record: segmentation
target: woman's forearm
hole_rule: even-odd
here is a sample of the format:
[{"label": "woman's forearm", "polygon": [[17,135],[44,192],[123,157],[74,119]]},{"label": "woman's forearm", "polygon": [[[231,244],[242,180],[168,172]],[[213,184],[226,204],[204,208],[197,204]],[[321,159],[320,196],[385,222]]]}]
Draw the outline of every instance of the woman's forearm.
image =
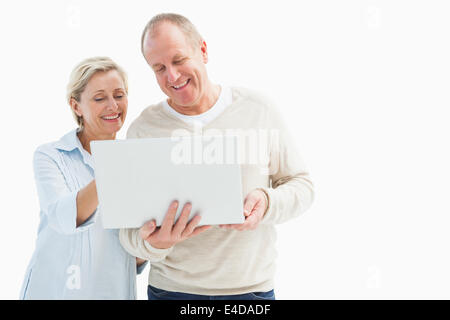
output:
[{"label": "woman's forearm", "polygon": [[77,227],[84,223],[95,211],[98,205],[98,200],[95,179],[86,186],[78,192],[76,200],[77,204]]}]

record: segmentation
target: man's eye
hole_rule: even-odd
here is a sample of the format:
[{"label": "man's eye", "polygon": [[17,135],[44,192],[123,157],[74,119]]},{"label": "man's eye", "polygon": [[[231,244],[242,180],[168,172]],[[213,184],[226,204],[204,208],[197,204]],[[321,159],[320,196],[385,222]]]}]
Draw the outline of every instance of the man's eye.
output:
[{"label": "man's eye", "polygon": [[119,95],[114,98],[119,99],[123,98],[123,95]]},{"label": "man's eye", "polygon": [[160,72],[164,71],[165,67],[160,67],[162,68],[158,68],[156,71],[156,72]]},{"label": "man's eye", "polygon": [[94,100],[98,102],[103,100],[103,98],[95,98]]}]

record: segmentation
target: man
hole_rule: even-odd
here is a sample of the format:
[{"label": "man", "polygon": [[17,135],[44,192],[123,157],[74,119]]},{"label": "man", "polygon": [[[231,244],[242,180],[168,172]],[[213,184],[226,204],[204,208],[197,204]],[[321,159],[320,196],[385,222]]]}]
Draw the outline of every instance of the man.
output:
[{"label": "man", "polygon": [[265,137],[243,145],[249,150],[257,144],[264,145],[269,160],[258,165],[253,161],[245,161],[241,164],[245,223],[238,225],[227,225],[195,228],[188,231],[189,239],[181,233],[174,235],[167,226],[156,231],[153,221],[138,229],[121,230],[120,240],[126,250],[137,257],[150,260],[151,264],[148,293],[150,299],[200,299],[219,298],[242,299],[274,299],[275,245],[276,232],[275,225],[297,216],[309,207],[313,198],[313,187],[302,161],[289,137],[276,109],[263,97],[257,93],[243,88],[229,88],[212,83],[208,77],[206,67],[208,60],[207,45],[195,28],[185,17],[174,14],[161,14],[154,17],[147,25],[142,36],[142,53],[155,74],[158,84],[168,99],[145,109],[131,125],[127,133],[127,138],[170,137],[179,132],[204,135],[233,132],[244,137],[241,143],[254,133]]}]

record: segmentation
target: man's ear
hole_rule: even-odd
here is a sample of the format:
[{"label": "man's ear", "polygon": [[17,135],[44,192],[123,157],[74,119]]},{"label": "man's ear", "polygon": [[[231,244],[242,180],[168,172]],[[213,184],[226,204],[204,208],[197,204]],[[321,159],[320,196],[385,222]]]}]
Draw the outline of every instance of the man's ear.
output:
[{"label": "man's ear", "polygon": [[205,65],[208,61],[208,55],[206,42],[203,39],[201,45],[201,47],[200,48],[203,59],[203,63],[204,61]]},{"label": "man's ear", "polygon": [[70,101],[70,106],[73,111],[74,111],[77,116],[81,117],[82,115],[79,105],[79,103],[73,98],[71,98]]}]

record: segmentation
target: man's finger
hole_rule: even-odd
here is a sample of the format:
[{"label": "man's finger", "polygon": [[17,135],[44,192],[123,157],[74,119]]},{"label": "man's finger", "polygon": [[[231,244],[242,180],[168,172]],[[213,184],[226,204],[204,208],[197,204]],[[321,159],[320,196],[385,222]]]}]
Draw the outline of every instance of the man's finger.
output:
[{"label": "man's finger", "polygon": [[198,216],[198,215],[194,217],[185,228],[183,232],[182,233],[182,237],[187,237],[192,233],[199,223],[201,219],[201,216]]},{"label": "man's finger", "polygon": [[211,228],[211,226],[210,225],[206,225],[204,226],[196,227],[193,232],[188,236],[190,237],[195,236]]},{"label": "man's finger", "polygon": [[248,218],[248,216],[246,216],[243,223],[241,224],[226,224],[218,225],[222,228],[229,229],[234,229],[238,230],[242,225],[243,227],[243,224],[245,224]]},{"label": "man's finger", "polygon": [[241,225],[242,224],[223,224],[225,225],[220,225],[221,228],[231,229]]},{"label": "man's finger", "polygon": [[244,224],[234,224],[226,225],[223,227],[227,229],[240,230],[238,231],[244,230],[242,229],[246,227],[246,222],[242,223]]},{"label": "man's finger", "polygon": [[244,214],[246,217],[250,215],[252,212],[258,200],[255,196],[251,195],[248,197],[247,197],[244,203]]},{"label": "man's finger", "polygon": [[244,223],[240,224],[236,224],[228,225],[230,229],[234,229],[239,231],[248,230],[254,227],[254,226],[256,222],[257,218],[255,214],[251,214],[250,216],[246,217]]},{"label": "man's finger", "polygon": [[173,201],[170,205],[165,217],[162,223],[161,228],[161,232],[166,233],[170,233],[172,230],[176,215],[178,207],[178,201]]},{"label": "man's finger", "polygon": [[257,222],[257,218],[256,214],[253,214],[248,217],[247,218],[244,224],[245,224],[245,229],[243,230],[248,230],[254,228]]},{"label": "man's finger", "polygon": [[252,220],[253,215],[252,215],[248,217],[247,217],[244,223],[237,226],[236,229],[236,230],[241,231],[246,230],[248,229],[250,224]]},{"label": "man's finger", "polygon": [[173,233],[177,235],[181,235],[181,234],[185,228],[187,223],[188,223],[190,213],[192,206],[190,203],[186,203],[183,208],[181,214],[178,219],[173,229]]},{"label": "man's finger", "polygon": [[140,237],[144,240],[146,239],[155,231],[156,227],[156,222],[153,220],[146,223],[139,229],[139,233]]}]

